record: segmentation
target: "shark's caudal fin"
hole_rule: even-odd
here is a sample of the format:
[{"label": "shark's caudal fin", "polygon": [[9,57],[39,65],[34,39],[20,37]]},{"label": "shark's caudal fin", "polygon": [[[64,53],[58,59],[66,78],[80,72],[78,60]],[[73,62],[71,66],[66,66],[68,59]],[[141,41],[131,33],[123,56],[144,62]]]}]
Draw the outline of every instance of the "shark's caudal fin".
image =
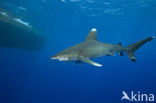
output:
[{"label": "shark's caudal fin", "polygon": [[148,38],[147,38],[143,40],[139,41],[128,46],[127,47],[127,51],[126,52],[129,58],[130,59],[135,62],[136,60],[134,53],[135,51],[147,42],[150,41],[156,37],[153,36]]}]

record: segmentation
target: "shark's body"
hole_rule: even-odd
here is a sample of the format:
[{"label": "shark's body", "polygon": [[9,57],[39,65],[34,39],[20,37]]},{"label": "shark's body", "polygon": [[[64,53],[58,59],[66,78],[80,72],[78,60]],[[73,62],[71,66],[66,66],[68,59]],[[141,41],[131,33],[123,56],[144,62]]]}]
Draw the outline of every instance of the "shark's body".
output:
[{"label": "shark's body", "polygon": [[115,53],[119,53],[122,57],[124,51],[125,52],[126,52],[129,57],[132,61],[136,61],[134,54],[135,50],[139,48],[141,46],[148,41],[152,40],[155,37],[150,37],[146,39],[140,41],[130,45],[126,47],[122,47],[121,44],[121,43],[115,45],[113,44],[105,43],[97,41],[97,33],[96,29],[92,29],[88,35],[88,36],[85,41],[79,44],[73,46],[64,50],[61,52],[57,54],[50,58],[53,59],[58,59],[60,61],[80,61],[88,63],[95,66],[102,66],[102,65],[91,60],[89,59],[92,58],[104,56],[108,56],[115,55]]}]

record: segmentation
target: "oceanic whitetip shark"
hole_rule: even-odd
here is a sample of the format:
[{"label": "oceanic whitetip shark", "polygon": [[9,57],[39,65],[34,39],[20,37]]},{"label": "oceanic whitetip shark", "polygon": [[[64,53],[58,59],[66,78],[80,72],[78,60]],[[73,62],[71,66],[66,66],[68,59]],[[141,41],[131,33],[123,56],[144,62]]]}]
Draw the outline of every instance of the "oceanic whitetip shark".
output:
[{"label": "oceanic whitetip shark", "polygon": [[120,44],[122,43],[116,44],[112,44],[100,42],[97,39],[97,31],[94,27],[89,33],[87,37],[83,42],[76,45],[70,47],[51,57],[51,59],[58,59],[60,61],[76,61],[76,63],[84,62],[95,66],[101,67],[102,65],[91,60],[91,58],[105,56],[114,56],[116,52],[117,53],[121,55],[122,56],[123,56],[123,52],[126,52],[130,60],[134,61],[135,63],[136,59],[134,53],[135,51],[147,42],[150,41],[155,38],[154,36],[146,38],[147,39],[142,40],[127,46],[128,47],[124,47]]}]

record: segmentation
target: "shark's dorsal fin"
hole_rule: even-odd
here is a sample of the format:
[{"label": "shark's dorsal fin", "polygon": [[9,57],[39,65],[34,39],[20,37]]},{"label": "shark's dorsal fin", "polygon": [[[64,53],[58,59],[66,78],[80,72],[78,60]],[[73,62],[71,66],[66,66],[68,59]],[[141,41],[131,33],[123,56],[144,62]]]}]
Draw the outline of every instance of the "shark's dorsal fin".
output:
[{"label": "shark's dorsal fin", "polygon": [[97,40],[97,31],[94,27],[93,30],[92,28],[88,35],[86,39],[86,41],[91,40]]}]

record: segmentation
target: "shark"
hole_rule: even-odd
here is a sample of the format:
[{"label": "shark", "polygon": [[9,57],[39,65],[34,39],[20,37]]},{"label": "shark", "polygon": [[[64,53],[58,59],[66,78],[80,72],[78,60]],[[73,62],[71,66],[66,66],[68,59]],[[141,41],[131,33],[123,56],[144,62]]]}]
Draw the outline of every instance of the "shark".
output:
[{"label": "shark", "polygon": [[121,43],[115,44],[106,43],[98,41],[97,38],[97,31],[94,27],[93,29],[91,29],[88,35],[84,41],[80,43],[70,47],[58,53],[51,57],[51,59],[56,59],[60,61],[67,61],[65,62],[75,61],[76,63],[80,63],[84,62],[93,65],[93,66],[102,67],[102,64],[96,62],[91,59],[93,58],[105,56],[114,56],[116,54],[120,54],[118,55],[123,56],[125,51],[131,61],[136,62],[135,51],[147,42],[150,41],[156,37],[154,36],[152,36],[134,43],[131,44],[125,47],[123,47]]}]

